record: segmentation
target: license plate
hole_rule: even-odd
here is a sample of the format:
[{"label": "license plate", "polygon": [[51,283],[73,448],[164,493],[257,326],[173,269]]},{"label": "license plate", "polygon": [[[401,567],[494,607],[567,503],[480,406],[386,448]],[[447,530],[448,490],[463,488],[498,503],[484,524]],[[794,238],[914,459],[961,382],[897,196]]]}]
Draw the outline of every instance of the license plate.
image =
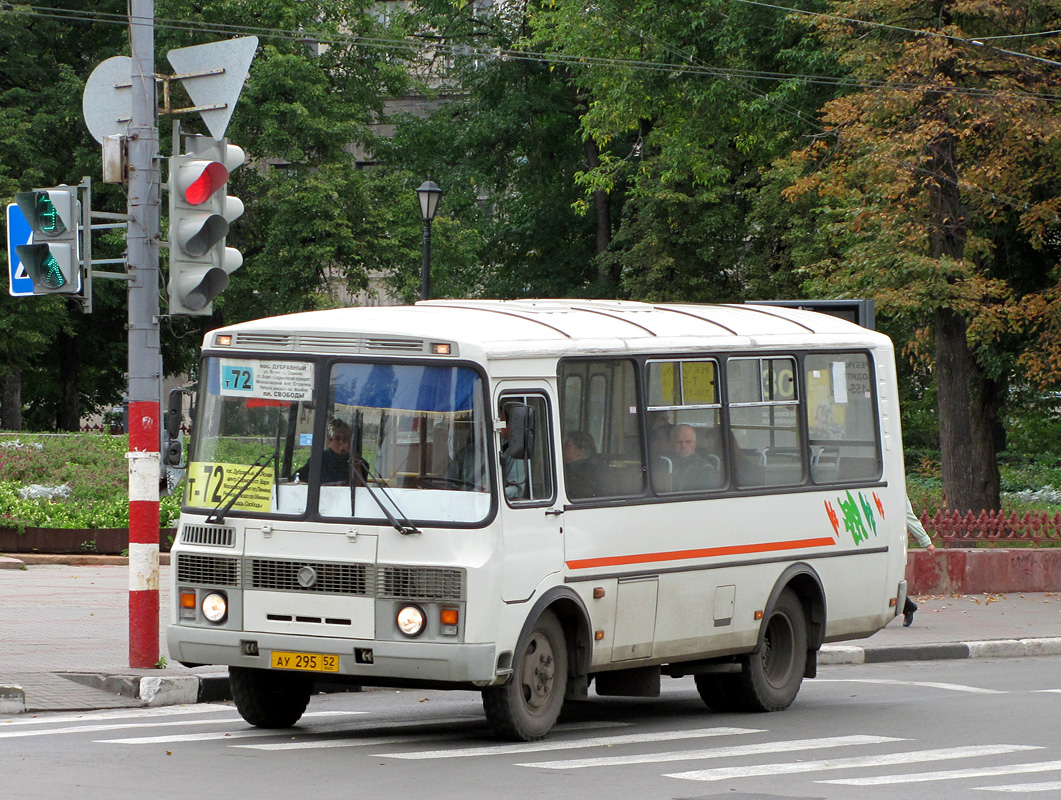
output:
[{"label": "license plate", "polygon": [[278,669],[331,672],[339,672],[339,655],[278,651],[273,651],[271,657],[271,667]]}]

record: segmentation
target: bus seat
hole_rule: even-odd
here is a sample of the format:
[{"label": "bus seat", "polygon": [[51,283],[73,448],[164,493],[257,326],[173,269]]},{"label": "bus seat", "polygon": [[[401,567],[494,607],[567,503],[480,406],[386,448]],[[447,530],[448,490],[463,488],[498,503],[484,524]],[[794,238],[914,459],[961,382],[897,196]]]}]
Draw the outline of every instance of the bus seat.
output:
[{"label": "bus seat", "polygon": [[877,459],[872,457],[840,457],[838,471],[840,480],[845,481],[875,479],[880,476],[880,466]]}]

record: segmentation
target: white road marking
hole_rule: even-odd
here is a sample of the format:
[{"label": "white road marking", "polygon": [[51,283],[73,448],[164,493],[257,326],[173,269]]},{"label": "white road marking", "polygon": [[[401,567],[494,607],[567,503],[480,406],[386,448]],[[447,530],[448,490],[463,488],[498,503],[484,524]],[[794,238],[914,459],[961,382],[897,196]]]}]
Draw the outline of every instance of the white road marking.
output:
[{"label": "white road marking", "polygon": [[[467,739],[467,731],[448,734],[405,735],[385,737],[328,739],[319,739],[234,745],[235,748],[274,751],[326,749],[391,745],[396,744],[413,744],[427,741],[435,743],[448,740]],[[587,722],[558,725],[553,730],[558,733],[590,729],[602,729],[621,727],[628,727],[632,723],[618,722]],[[426,723],[422,721],[386,724],[371,727],[372,731],[398,730],[415,727],[423,727]],[[482,721],[482,717],[478,715],[445,720],[430,720],[432,725],[461,723],[476,720]]]},{"label": "white road marking", "polygon": [[791,762],[739,767],[734,767],[700,770],[669,774],[667,777],[699,781],[712,781],[843,769],[864,768],[920,763],[945,759],[968,758],[997,755],[1021,751],[1044,749],[1036,746],[1002,745],[970,746],[906,752],[866,757],[852,757],[803,762]]},{"label": "white road marking", "polygon": [[307,750],[364,747],[424,742],[436,742],[448,740],[467,739],[467,733],[411,735],[384,737],[306,740],[251,744],[232,745],[237,748],[270,751]]},{"label": "white road marking", "polygon": [[857,683],[908,686],[915,686],[953,691],[980,694],[1007,694],[1007,691],[988,689],[958,684],[938,682],[924,682],[889,679],[815,679],[814,683]]},{"label": "white road marking", "polygon": [[892,737],[852,735],[850,736],[828,737],[770,742],[751,745],[740,745],[688,751],[675,751],[559,761],[522,763],[517,766],[551,769],[573,769],[589,767],[612,766],[735,757],[828,748],[897,742],[907,740]]},{"label": "white road marking", "polygon": [[240,719],[231,706],[212,706],[204,704],[195,706],[170,706],[154,708],[127,709],[101,712],[70,714],[30,718],[23,718],[0,720],[0,731],[9,726],[56,724],[75,722],[85,722],[185,715],[195,715],[226,712],[235,715],[232,719]]},{"label": "white road marking", "polygon": [[679,731],[671,731],[569,740],[561,740],[553,739],[534,742],[444,750],[435,750],[404,753],[381,753],[379,757],[417,760],[446,758],[502,755],[620,745],[673,741],[688,739],[756,733],[766,732],[758,729],[723,727]]},{"label": "white road marking", "polygon": [[1061,781],[1056,781],[1052,782],[1016,784],[996,786],[974,787],[977,791],[992,791],[1012,793],[1032,793],[1049,791],[1056,792],[1061,791]]},{"label": "white road marking", "polygon": [[991,767],[976,768],[868,778],[827,780],[818,782],[825,783],[865,786],[880,785],[974,778],[1003,775],[1020,774],[1061,770],[1061,761],[1050,761]]},{"label": "white road marking", "polygon": [[[269,735],[271,731],[267,729],[252,728],[239,730],[171,735],[93,740],[98,743],[117,744],[142,744],[199,741]],[[312,718],[360,715],[368,712],[361,711],[324,711],[303,714],[302,719]],[[75,728],[61,732],[73,732],[98,730],[103,731],[123,727],[144,727],[142,726],[125,725],[123,726],[100,726],[96,728]],[[193,721],[198,723],[213,722],[227,722],[245,725],[241,719],[212,721],[200,720]],[[169,722],[158,725],[186,725],[192,722]],[[318,727],[330,730],[342,722]]]}]

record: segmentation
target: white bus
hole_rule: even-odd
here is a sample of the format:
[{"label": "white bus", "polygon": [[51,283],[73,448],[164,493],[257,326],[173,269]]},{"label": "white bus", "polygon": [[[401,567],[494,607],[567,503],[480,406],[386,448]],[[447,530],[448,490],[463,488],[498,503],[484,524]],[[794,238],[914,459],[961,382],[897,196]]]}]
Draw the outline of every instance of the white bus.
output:
[{"label": "white bus", "polygon": [[436,301],[406,307],[354,308],[296,314],[227,326],[206,335],[180,527],[172,549],[174,609],[167,635],[170,656],[185,665],[228,665],[235,702],[245,720],[260,727],[295,725],[317,681],[480,690],[487,719],[502,738],[530,741],[547,735],[567,698],[607,695],[656,696],[663,676],[691,676],[706,705],[715,710],[780,710],[791,704],[823,643],[872,635],[894,618],[905,600],[905,485],[893,348],[887,337],[831,316],[768,306],[657,305],[614,301]]}]

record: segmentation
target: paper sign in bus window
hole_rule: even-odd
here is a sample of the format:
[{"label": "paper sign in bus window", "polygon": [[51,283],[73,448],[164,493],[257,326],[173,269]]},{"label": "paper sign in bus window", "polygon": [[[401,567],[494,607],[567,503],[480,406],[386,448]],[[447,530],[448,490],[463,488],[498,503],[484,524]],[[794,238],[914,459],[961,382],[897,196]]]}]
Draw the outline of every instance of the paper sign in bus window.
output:
[{"label": "paper sign in bus window", "polygon": [[271,494],[274,477],[274,468],[267,466],[259,472],[259,466],[214,462],[191,462],[188,467],[187,477],[188,485],[188,501],[191,506],[212,508],[224,506],[247,482],[248,474],[257,473],[232,505],[232,510],[270,512]]},{"label": "paper sign in bus window", "polygon": [[221,359],[219,395],[230,397],[244,397],[293,402],[312,400],[314,377],[314,364],[309,362]]}]

